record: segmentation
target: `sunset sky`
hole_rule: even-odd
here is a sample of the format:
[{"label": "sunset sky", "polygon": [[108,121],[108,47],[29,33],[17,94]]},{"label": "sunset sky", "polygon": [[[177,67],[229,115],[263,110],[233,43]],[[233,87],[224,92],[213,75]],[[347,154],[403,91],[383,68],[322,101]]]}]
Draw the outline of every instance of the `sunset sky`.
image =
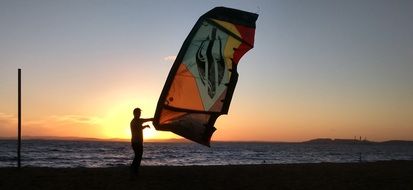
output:
[{"label": "sunset sky", "polygon": [[[228,115],[221,116],[216,123],[216,131],[211,140],[238,141],[302,141],[320,137],[331,138],[352,138],[361,136],[369,140],[380,141],[392,139],[413,140],[413,0],[338,0],[194,1],[166,1],[46,0],[1,0],[0,5],[0,137],[14,137],[17,132],[17,69],[22,68],[23,94],[23,136],[45,136],[111,138],[130,138],[129,124],[133,108],[140,107],[144,118],[153,117],[159,96],[174,59],[188,33],[201,15],[216,6],[224,6],[258,13],[255,47],[242,58],[238,67],[239,79]],[[146,129],[144,133],[146,139],[180,138],[170,132],[158,132],[153,129]]]}]

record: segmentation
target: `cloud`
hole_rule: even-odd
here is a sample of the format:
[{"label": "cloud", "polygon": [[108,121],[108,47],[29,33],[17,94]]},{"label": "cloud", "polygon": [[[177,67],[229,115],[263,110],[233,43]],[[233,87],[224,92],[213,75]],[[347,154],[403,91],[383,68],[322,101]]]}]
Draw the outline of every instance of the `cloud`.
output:
[{"label": "cloud", "polygon": [[[45,118],[34,120],[22,120],[22,136],[67,136],[90,137],[101,136],[103,128],[102,127],[102,119],[98,117],[91,116],[77,115],[54,115],[56,116],[43,117]],[[17,135],[17,117],[13,115],[2,113],[0,111],[0,137],[12,137]]]},{"label": "cloud", "polygon": [[17,117],[13,115],[0,112],[0,136],[5,137],[15,136],[17,133]]},{"label": "cloud", "polygon": [[[68,136],[87,137],[91,137],[100,136],[101,130],[102,132],[101,120],[103,120],[98,117],[81,115],[56,115],[45,118],[45,120],[32,122],[28,123],[34,129],[28,132],[35,134],[37,136],[42,136],[44,135],[49,136]],[[37,129],[43,129],[43,131],[37,131]]]},{"label": "cloud", "polygon": [[13,115],[0,112],[0,122],[3,121],[9,121],[18,119],[16,117],[16,116]]},{"label": "cloud", "polygon": [[100,122],[101,120],[101,119],[97,117],[93,117],[80,115],[62,115],[58,116],[51,116],[52,119],[58,122],[66,123],[70,123],[87,124],[96,124]]},{"label": "cloud", "polygon": [[171,56],[167,56],[163,58],[163,60],[169,62],[173,62],[176,58],[176,56],[174,55],[169,55]]}]

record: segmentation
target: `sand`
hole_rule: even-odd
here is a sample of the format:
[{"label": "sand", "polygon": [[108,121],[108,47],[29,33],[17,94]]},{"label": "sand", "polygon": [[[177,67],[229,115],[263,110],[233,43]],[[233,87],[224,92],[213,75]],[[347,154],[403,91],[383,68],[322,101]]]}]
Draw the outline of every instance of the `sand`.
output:
[{"label": "sand", "polygon": [[346,163],[342,164],[334,163],[308,164],[253,165],[207,166],[142,166],[140,178],[131,180],[129,176],[129,171],[127,167],[100,168],[47,168],[25,167],[20,169],[14,168],[0,168],[0,190],[13,189],[74,189],[78,190],[85,189],[160,189],[164,190],[179,189],[243,189],[248,190],[257,189],[261,190],[268,189],[381,189],[413,189],[413,161],[388,161],[386,162],[360,163]]}]

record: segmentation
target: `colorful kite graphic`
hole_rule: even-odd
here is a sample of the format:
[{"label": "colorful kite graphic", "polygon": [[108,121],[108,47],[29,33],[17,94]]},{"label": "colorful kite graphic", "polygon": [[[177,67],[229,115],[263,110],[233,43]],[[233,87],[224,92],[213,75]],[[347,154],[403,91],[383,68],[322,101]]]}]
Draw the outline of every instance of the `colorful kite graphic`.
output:
[{"label": "colorful kite graphic", "polygon": [[154,125],[157,130],[169,131],[204,145],[210,146],[210,140],[213,133],[216,129],[214,126],[216,119],[223,114],[227,114],[237,81],[238,77],[237,66],[240,59],[246,52],[253,48],[255,31],[255,25],[258,15],[244,11],[222,7],[217,7],[202,15],[199,19],[184,42],[180,51],[171,69],[159,99],[154,119]]}]

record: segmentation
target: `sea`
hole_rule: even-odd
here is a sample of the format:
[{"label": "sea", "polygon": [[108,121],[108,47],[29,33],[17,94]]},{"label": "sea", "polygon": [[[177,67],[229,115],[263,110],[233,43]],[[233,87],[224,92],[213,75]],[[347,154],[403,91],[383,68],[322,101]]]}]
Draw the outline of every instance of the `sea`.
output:
[{"label": "sea", "polygon": [[[210,148],[196,143],[188,142],[150,142],[144,144],[144,152],[142,161],[142,165],[147,166],[179,166],[202,165],[234,165],[269,164],[314,163],[323,163],[328,162],[333,163],[366,162],[396,160],[413,160],[413,143],[345,143],[341,144],[327,143],[278,143],[256,142],[213,142]],[[128,166],[131,162],[133,158],[133,152],[129,142],[81,141],[53,140],[23,140],[21,147],[21,165],[24,167],[53,167],[58,168],[67,167],[71,168],[78,167],[109,167]],[[0,140],[0,167],[15,167],[17,164],[17,145],[16,141],[8,140]]]}]

